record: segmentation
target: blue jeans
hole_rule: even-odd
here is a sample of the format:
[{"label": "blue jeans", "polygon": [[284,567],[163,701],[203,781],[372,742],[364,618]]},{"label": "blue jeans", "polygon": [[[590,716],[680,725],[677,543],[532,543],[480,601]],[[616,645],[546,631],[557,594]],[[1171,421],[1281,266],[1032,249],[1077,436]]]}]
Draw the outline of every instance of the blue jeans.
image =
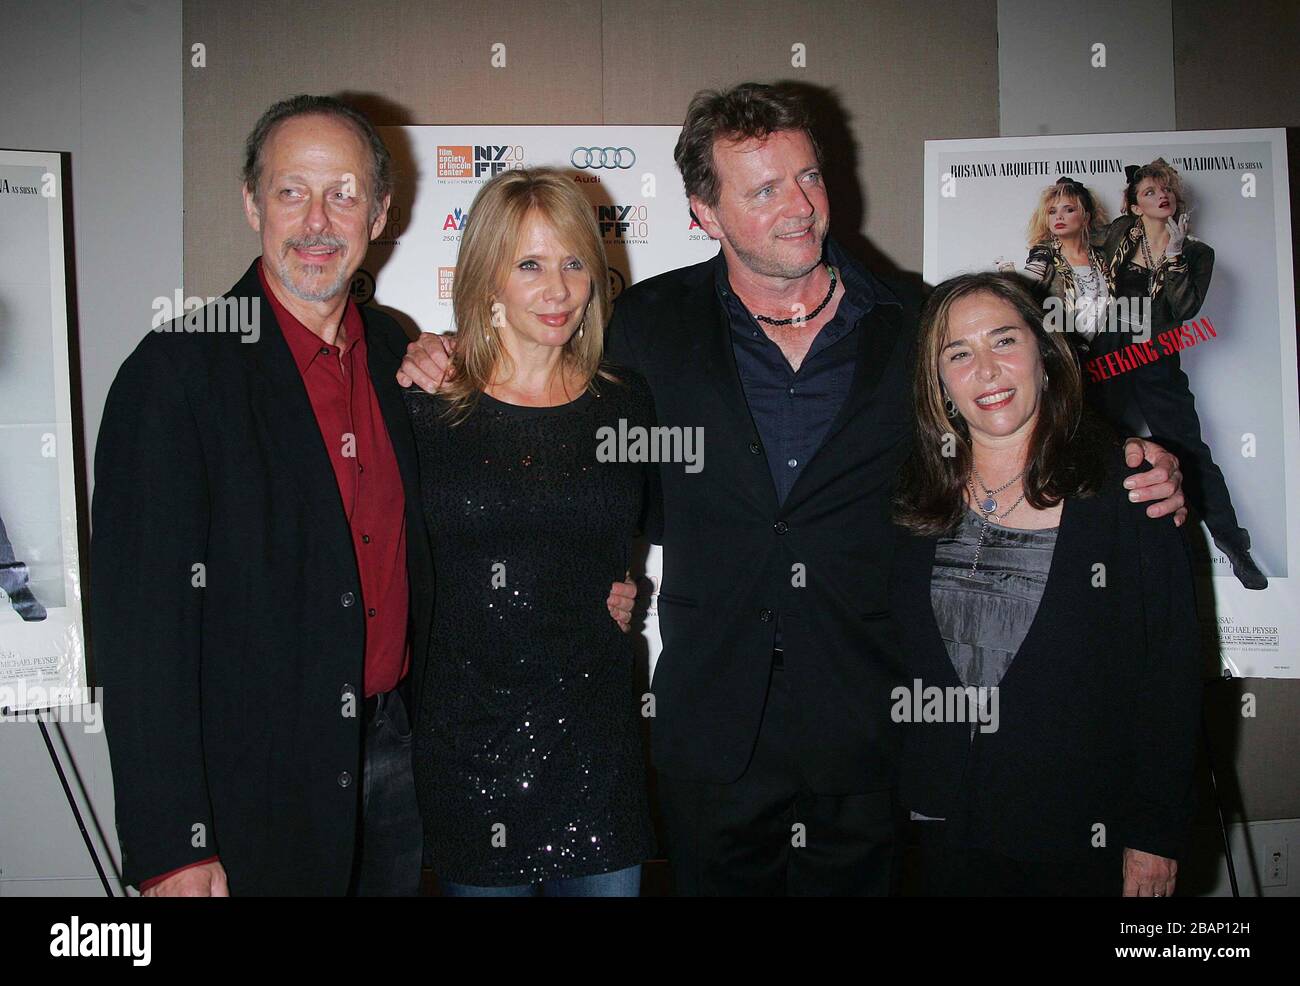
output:
[{"label": "blue jeans", "polygon": [[477,886],[441,881],[442,896],[467,897],[524,897],[535,896],[558,897],[639,897],[641,868],[639,864],[621,870],[579,877],[547,880],[539,883],[510,886]]}]

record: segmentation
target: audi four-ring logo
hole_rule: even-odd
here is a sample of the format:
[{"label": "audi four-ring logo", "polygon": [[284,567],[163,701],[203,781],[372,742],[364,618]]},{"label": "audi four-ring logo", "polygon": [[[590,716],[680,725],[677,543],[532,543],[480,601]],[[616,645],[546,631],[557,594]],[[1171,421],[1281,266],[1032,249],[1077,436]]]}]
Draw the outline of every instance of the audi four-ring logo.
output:
[{"label": "audi four-ring logo", "polygon": [[629,147],[578,147],[573,150],[570,163],[577,169],[629,169],[635,164],[636,158],[635,152]]}]

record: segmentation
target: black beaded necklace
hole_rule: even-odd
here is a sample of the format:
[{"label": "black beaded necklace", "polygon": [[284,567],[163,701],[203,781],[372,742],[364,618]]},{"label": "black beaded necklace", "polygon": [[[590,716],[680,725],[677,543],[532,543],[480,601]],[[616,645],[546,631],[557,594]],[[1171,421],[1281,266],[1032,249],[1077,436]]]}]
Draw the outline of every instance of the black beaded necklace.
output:
[{"label": "black beaded necklace", "polygon": [[751,313],[756,320],[775,326],[783,326],[792,324],[796,322],[804,323],[813,320],[830,303],[837,286],[837,274],[834,268],[827,264],[826,268],[830,274],[831,279],[829,289],[825,297],[817,307],[807,314],[783,319],[776,319],[763,315]]}]

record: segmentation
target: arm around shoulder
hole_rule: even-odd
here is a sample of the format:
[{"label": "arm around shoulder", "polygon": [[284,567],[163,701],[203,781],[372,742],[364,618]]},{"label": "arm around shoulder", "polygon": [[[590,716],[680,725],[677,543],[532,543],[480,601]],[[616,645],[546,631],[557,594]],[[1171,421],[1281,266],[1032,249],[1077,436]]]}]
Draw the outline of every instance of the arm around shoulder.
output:
[{"label": "arm around shoulder", "polygon": [[1185,532],[1168,517],[1151,520],[1139,512],[1132,523],[1138,556],[1144,639],[1134,679],[1137,694],[1127,697],[1136,715],[1130,796],[1122,837],[1125,847],[1175,859],[1183,848],[1193,808],[1193,778],[1202,695],[1200,636],[1191,561]]}]

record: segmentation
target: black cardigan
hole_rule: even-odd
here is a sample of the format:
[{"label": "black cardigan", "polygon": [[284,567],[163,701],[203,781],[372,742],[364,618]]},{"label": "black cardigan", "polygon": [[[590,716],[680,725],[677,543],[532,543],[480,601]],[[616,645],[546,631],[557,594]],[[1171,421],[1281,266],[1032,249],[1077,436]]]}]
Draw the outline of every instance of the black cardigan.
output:
[{"label": "black cardigan", "polygon": [[[1130,503],[1120,483],[1129,472],[1117,452],[1104,490],[1094,497],[1066,499],[1047,582],[1036,617],[999,688],[999,729],[971,737],[968,722],[903,724],[904,749],[900,790],[903,806],[927,816],[946,818],[957,842],[1027,859],[1086,853],[1103,833],[1106,846],[1133,848],[1176,859],[1181,850],[1192,811],[1192,779],[1201,690],[1198,629],[1190,561],[1184,535],[1169,518],[1150,520],[1143,504]],[[929,590],[937,540],[900,531],[891,592],[909,669],[908,686],[960,686],[935,622]]]}]

